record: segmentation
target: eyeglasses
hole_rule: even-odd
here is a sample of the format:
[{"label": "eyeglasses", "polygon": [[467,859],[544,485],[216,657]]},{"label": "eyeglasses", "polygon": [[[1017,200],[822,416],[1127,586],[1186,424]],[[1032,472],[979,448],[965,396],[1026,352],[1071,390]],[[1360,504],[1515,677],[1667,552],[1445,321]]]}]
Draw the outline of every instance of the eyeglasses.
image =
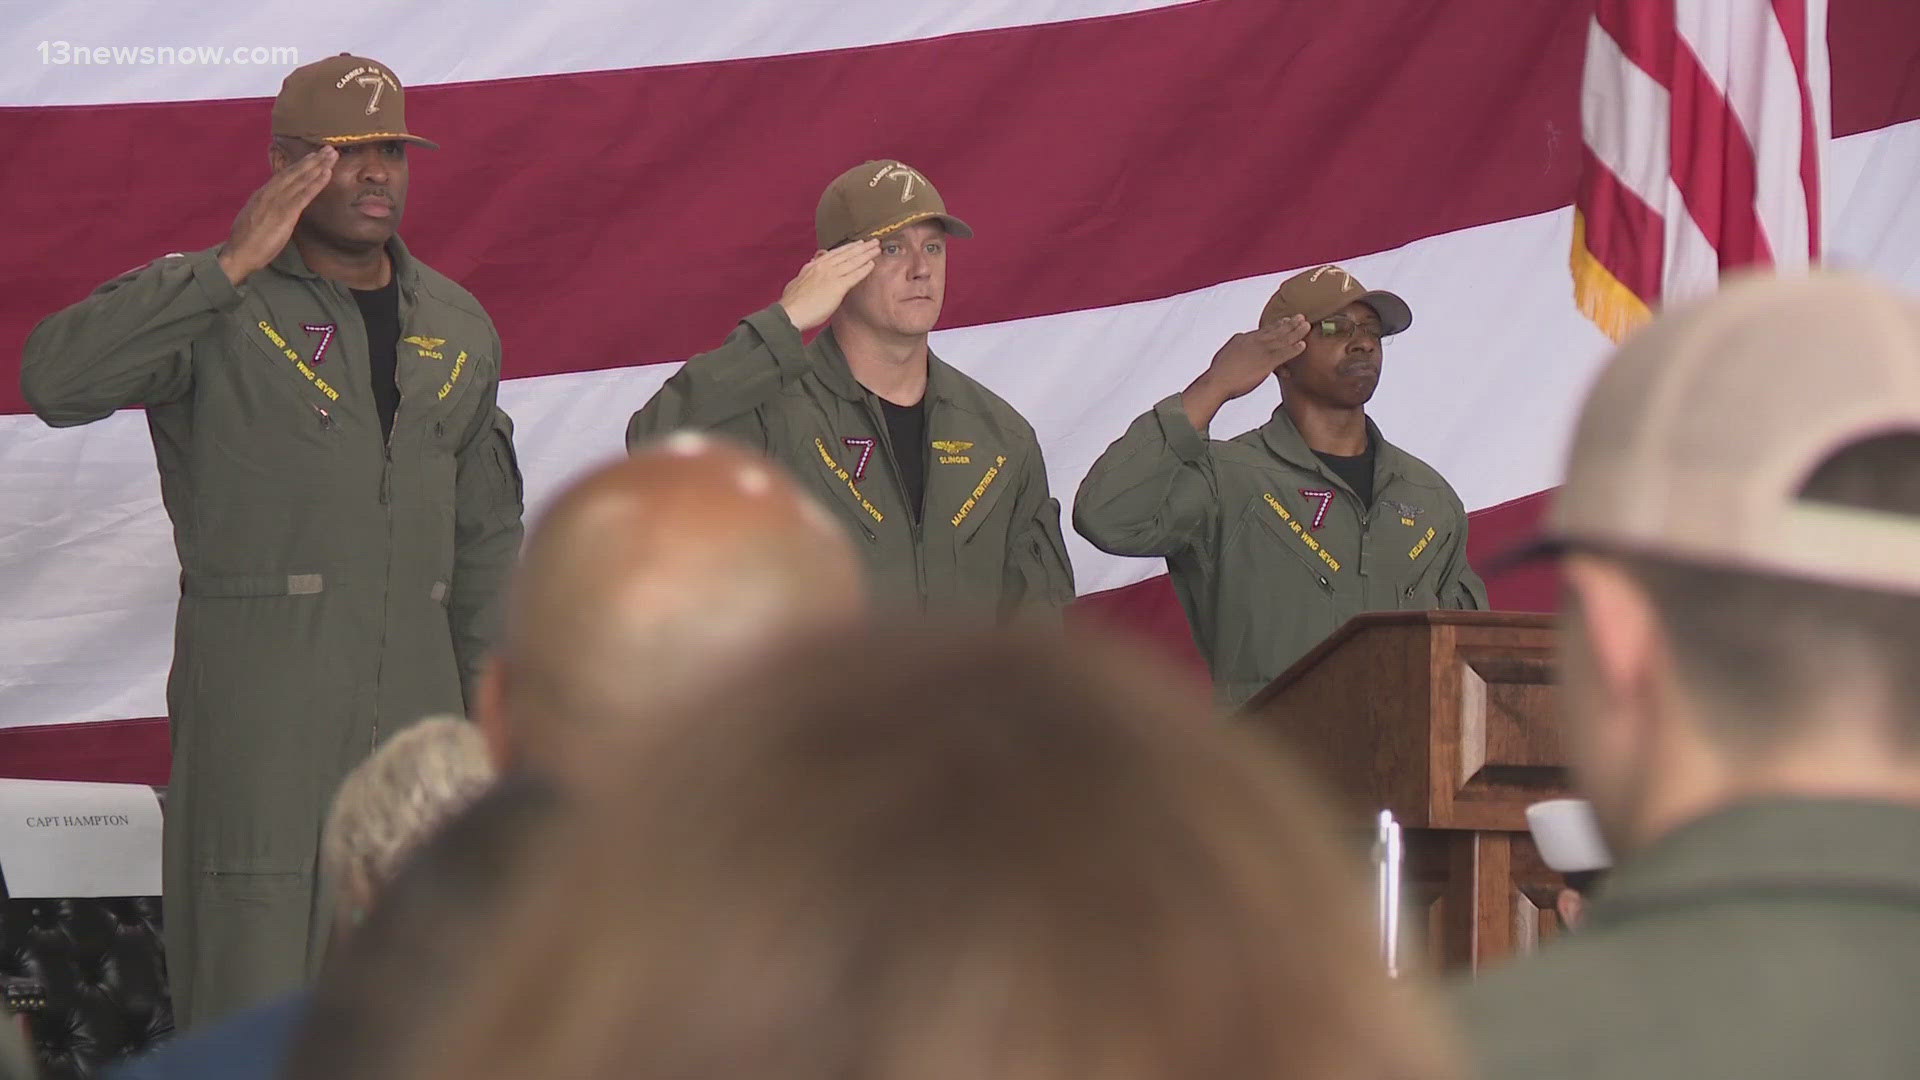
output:
[{"label": "eyeglasses", "polygon": [[1312,325],[1313,333],[1318,337],[1329,340],[1350,340],[1356,332],[1364,332],[1382,344],[1395,335],[1384,331],[1380,324],[1373,322],[1358,322],[1345,314],[1335,314],[1315,321]]}]

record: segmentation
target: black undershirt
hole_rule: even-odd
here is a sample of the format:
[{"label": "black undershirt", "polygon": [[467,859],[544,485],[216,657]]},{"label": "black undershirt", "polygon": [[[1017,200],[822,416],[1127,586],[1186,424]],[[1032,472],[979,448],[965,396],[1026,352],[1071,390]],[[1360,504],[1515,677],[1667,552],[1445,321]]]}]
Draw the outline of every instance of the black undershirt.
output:
[{"label": "black undershirt", "polygon": [[400,326],[397,279],[391,277],[387,285],[375,290],[350,290],[359,308],[366,330],[371,372],[371,386],[375,404],[380,416],[383,441],[389,439],[399,399],[397,380],[397,350]]},{"label": "black undershirt", "polygon": [[1316,451],[1316,455],[1342,480],[1351,488],[1361,502],[1362,518],[1373,503],[1373,488],[1375,448],[1370,440],[1367,450],[1359,456],[1338,456]]},{"label": "black undershirt", "polygon": [[925,485],[926,457],[924,398],[911,406],[902,406],[880,398],[896,463],[907,494],[910,514],[915,522],[920,521]]}]

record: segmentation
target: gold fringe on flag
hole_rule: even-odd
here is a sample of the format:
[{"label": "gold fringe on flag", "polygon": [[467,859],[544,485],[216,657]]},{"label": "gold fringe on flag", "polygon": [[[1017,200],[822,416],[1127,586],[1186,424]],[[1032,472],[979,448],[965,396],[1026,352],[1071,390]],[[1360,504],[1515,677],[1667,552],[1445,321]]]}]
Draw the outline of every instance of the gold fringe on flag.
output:
[{"label": "gold fringe on flag", "polygon": [[1618,280],[1613,274],[1586,246],[1584,214],[1576,207],[1570,263],[1576,304],[1583,314],[1596,324],[1612,341],[1619,343],[1632,331],[1651,319],[1649,304]]}]

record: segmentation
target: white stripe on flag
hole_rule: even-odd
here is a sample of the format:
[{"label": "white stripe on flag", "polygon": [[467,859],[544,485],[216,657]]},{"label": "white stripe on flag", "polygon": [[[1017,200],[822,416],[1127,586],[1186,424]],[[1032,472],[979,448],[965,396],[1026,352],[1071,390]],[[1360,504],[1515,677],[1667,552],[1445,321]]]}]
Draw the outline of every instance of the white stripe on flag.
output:
[{"label": "white stripe on flag", "polygon": [[[896,0],[833,0],[828,18],[821,2],[751,0],[649,1],[586,0],[544,5],[501,0],[478,0],[459,11],[459,21],[486,31],[450,34],[447,8],[432,4],[314,4],[298,0],[215,0],[189,5],[157,5],[147,0],[95,0],[84,7],[76,4],[8,4],[8,62],[0,68],[0,107],[272,97],[291,67],[345,51],[390,63],[406,86],[672,65],[851,48],[970,32],[1111,16],[1195,2],[1191,0],[978,0],[921,4]],[[168,48],[174,62],[119,62],[113,49]],[[213,49],[222,50],[222,63],[205,62]],[[298,50],[296,62],[270,50]],[[250,61],[233,62],[244,48]]]},{"label": "white stripe on flag", "polygon": [[[1820,174],[1824,181],[1834,163],[1831,154],[1831,64],[1825,29],[1829,24],[1829,0],[1806,0],[1809,26],[1820,29],[1820,47],[1814,47],[1810,41],[1808,64],[1808,85],[1816,134],[1816,143],[1821,149]],[[1823,227],[1834,220],[1833,214],[1823,208]]]},{"label": "white stripe on flag", "polygon": [[1662,296],[1662,303],[1681,302],[1712,291],[1719,285],[1720,273],[1718,253],[1686,206],[1679,185],[1670,176],[1665,179],[1666,201],[1658,206],[1664,211],[1668,226],[1664,235],[1665,253]]}]

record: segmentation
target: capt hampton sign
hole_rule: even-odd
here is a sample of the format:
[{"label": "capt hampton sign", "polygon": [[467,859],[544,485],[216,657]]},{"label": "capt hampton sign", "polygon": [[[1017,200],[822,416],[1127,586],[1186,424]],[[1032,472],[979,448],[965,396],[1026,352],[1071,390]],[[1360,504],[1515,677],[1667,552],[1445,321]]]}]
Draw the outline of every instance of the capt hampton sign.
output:
[{"label": "capt hampton sign", "polygon": [[155,896],[161,892],[161,813],[157,797],[150,787],[131,785],[0,779],[0,865],[10,897],[50,897]]},{"label": "capt hampton sign", "polygon": [[97,814],[83,817],[77,817],[69,815],[26,818],[25,824],[29,828],[87,827],[112,826],[130,826],[131,816],[123,814]]}]

